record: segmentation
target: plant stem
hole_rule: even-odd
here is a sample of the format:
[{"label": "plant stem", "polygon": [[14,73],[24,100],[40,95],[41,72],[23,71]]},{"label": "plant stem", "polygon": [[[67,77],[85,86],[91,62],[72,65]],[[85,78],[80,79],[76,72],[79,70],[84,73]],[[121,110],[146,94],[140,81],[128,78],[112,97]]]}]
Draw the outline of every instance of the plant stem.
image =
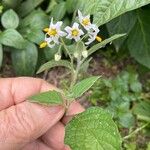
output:
[{"label": "plant stem", "polygon": [[123,136],[123,140],[126,140],[130,138],[136,134],[143,129],[149,125],[149,123],[144,124],[142,127],[137,128],[136,130],[132,132],[128,135],[124,137]]},{"label": "plant stem", "polygon": [[73,64],[73,58],[70,53],[67,47],[62,38],[61,39],[62,45],[63,45],[71,61],[71,64]]}]

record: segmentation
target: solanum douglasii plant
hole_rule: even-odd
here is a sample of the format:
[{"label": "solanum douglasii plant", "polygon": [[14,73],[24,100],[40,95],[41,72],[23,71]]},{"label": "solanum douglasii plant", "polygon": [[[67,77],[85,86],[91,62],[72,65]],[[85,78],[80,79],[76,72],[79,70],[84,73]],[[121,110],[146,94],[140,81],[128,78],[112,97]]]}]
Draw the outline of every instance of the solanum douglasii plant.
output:
[{"label": "solanum douglasii plant", "polygon": [[[91,60],[90,56],[96,51],[103,47],[108,43],[115,39],[123,36],[124,34],[115,35],[109,39],[103,40],[99,35],[99,29],[97,25],[91,22],[90,15],[83,15],[79,9],[78,12],[77,21],[70,26],[66,26],[63,30],[62,28],[63,22],[61,21],[55,22],[51,17],[50,25],[44,29],[45,34],[45,38],[41,44],[40,43],[40,48],[43,48],[47,46],[50,48],[56,47],[54,46],[59,45],[58,52],[57,50],[54,59],[41,66],[37,73],[39,73],[46,70],[56,66],[62,66],[68,68],[70,72],[70,86],[68,86],[67,90],[62,89],[50,91],[38,94],[30,97],[30,101],[46,105],[61,105],[65,107],[66,111],[72,102],[76,100],[84,94],[96,81],[100,79],[100,76],[92,76],[83,80],[79,82],[78,76],[85,64]],[[112,118],[111,114],[100,108],[93,107],[80,114],[75,116],[66,127],[65,143],[69,145],[72,150],[99,150],[104,148],[106,149],[117,150],[121,150],[121,139],[117,127],[114,122]],[[65,60],[61,57],[63,52],[67,54],[70,60]],[[71,41],[72,45],[68,45],[65,43],[66,39]]]}]

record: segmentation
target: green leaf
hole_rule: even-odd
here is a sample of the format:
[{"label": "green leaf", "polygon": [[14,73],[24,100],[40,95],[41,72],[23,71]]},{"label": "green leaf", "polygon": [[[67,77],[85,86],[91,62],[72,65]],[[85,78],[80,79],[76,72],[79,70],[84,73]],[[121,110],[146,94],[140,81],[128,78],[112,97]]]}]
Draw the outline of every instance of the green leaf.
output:
[{"label": "green leaf", "polygon": [[55,5],[57,5],[57,4],[56,0],[51,0],[49,3],[49,4],[46,10],[46,13],[48,13],[52,11]]},{"label": "green leaf", "polygon": [[94,76],[90,77],[81,81],[72,87],[70,92],[69,93],[68,97],[74,98],[74,99],[79,97],[83,95],[86,91],[90,89],[93,84],[101,77],[99,76]]},{"label": "green leaf", "polygon": [[[39,45],[39,44],[44,40],[45,36],[44,34],[41,30],[37,29],[32,28],[34,29],[31,28],[29,29],[28,30],[28,31],[26,35],[28,40],[35,43]],[[30,31],[29,32],[29,30],[30,30]]]},{"label": "green leaf", "polygon": [[47,61],[53,60],[54,58],[54,56],[59,48],[60,45],[54,45],[56,46],[52,48],[46,47],[43,49],[45,56]]},{"label": "green leaf", "polygon": [[57,21],[58,21],[62,19],[64,16],[66,12],[66,2],[62,2],[58,4],[54,6],[54,7],[51,13],[51,17],[55,18],[53,19]]},{"label": "green leaf", "polygon": [[20,22],[20,28],[23,29],[25,27],[30,28],[32,28],[28,30],[30,30],[34,28],[35,29],[41,29],[41,30],[46,27],[48,27],[49,23],[49,19],[47,15],[46,15],[44,11],[40,10],[35,10],[33,11]]},{"label": "green leaf", "polygon": [[35,95],[28,98],[30,102],[33,102],[41,104],[50,105],[62,105],[63,103],[63,99],[60,93],[56,91],[48,91],[46,92],[40,93]]},{"label": "green leaf", "polygon": [[3,58],[3,51],[1,43],[0,45],[0,67],[1,69]]},{"label": "green leaf", "polygon": [[77,3],[77,1],[73,0],[67,0],[66,3],[67,12],[69,13],[73,13],[75,11],[76,7],[75,7]]},{"label": "green leaf", "polygon": [[123,127],[128,128],[132,128],[130,127],[134,126],[135,120],[134,116],[129,112],[128,113],[124,113],[119,115],[119,122]]},{"label": "green leaf", "polygon": [[134,114],[136,114],[138,119],[143,120],[149,122],[150,122],[150,103],[147,99],[147,101],[142,101],[138,104],[135,106],[133,112],[134,110]]},{"label": "green leaf", "polygon": [[37,62],[38,55],[36,46],[33,43],[27,42],[26,48],[22,50],[13,50],[12,53],[11,52],[13,66],[17,75],[20,76],[24,75],[25,76],[32,76],[34,74]]},{"label": "green leaf", "polygon": [[138,8],[148,4],[150,3],[150,0],[87,0],[79,0],[79,4],[80,2],[81,4],[79,8],[80,9],[86,14],[88,14],[89,13],[94,15],[94,23],[95,23],[99,26],[104,24],[124,13]]},{"label": "green leaf", "polygon": [[27,0],[23,2],[22,2],[18,10],[18,13],[23,17],[27,15],[29,13],[40,4],[45,0]]},{"label": "green leaf", "polygon": [[103,41],[102,42],[95,45],[88,50],[88,56],[89,56],[101,48],[105,47],[106,45],[107,44],[113,41],[114,40],[115,40],[122,37],[126,35],[127,34],[117,34]]},{"label": "green leaf", "polygon": [[121,138],[116,125],[112,119],[112,116],[107,112],[102,109],[97,107],[98,108],[91,108],[82,113],[79,114],[72,119],[66,127],[65,140],[65,144],[69,145],[70,146],[72,150],[121,150]]},{"label": "green leaf", "polygon": [[21,34],[14,29],[8,29],[4,31],[5,32],[0,33],[0,43],[6,46],[9,46],[17,49],[21,49],[25,48],[26,42],[23,38]]},{"label": "green leaf", "polygon": [[11,9],[8,10],[3,14],[1,18],[1,22],[4,28],[8,29],[9,28],[13,28],[14,29],[18,27],[19,23],[19,18],[15,11]]},{"label": "green leaf", "polygon": [[16,8],[20,3],[22,0],[2,0],[0,1],[4,7],[5,8],[11,8],[16,9]]},{"label": "green leaf", "polygon": [[128,40],[128,46],[130,53],[133,58],[143,65],[149,68],[150,68],[150,40],[149,42],[150,36],[150,30],[149,25],[150,21],[149,18],[150,10],[148,9],[144,9],[146,10],[141,10],[137,11],[137,16],[138,20],[130,34]]},{"label": "green leaf", "polygon": [[49,69],[51,69],[51,68],[60,66],[65,67],[69,69],[71,69],[71,65],[69,61],[63,60],[58,61],[52,60],[48,62],[41,66],[37,72],[37,74]]},{"label": "green leaf", "polygon": [[[107,25],[108,32],[109,30],[109,35],[112,36],[117,33],[118,34],[122,33],[126,33],[129,34],[135,24],[137,20],[136,15],[134,11],[130,12],[129,12],[118,17],[114,19],[105,25]],[[125,41],[127,37],[127,36],[122,37],[124,38],[117,39],[117,40],[113,42],[116,49],[118,51],[121,47]]]}]

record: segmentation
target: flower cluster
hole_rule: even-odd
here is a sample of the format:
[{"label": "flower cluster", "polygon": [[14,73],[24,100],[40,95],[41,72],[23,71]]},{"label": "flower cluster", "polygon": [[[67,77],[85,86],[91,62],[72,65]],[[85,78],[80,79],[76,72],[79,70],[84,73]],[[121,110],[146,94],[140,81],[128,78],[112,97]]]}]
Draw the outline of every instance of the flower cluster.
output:
[{"label": "flower cluster", "polygon": [[[85,45],[88,45],[92,43],[95,39],[100,42],[103,40],[98,36],[99,30],[97,25],[96,24],[92,24],[90,19],[90,15],[84,16],[78,9],[78,15],[79,23],[75,22],[76,23],[73,23],[72,27],[69,26],[65,27],[64,31],[61,30],[61,27],[63,23],[62,21],[58,21],[55,25],[53,22],[53,18],[52,18],[50,23],[49,28],[45,28],[44,31],[46,33],[45,36],[45,41],[40,44],[40,48],[43,48],[47,46],[51,48],[53,48],[56,44],[60,44],[60,38],[65,37],[68,39],[72,39],[76,41],[76,42],[80,41],[82,36],[84,35],[88,35],[88,41],[85,42]],[[87,52],[84,51],[83,54],[85,56],[87,56]],[[81,29],[80,28],[80,23],[84,29],[84,31]],[[84,33],[85,32],[87,33]]]}]

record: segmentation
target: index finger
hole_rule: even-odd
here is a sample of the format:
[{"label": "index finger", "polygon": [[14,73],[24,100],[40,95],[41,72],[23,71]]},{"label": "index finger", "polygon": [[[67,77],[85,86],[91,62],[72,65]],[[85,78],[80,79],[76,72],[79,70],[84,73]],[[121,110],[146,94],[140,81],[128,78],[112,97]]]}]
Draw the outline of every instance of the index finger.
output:
[{"label": "index finger", "polygon": [[0,81],[0,111],[9,107],[13,105],[15,105],[24,101],[30,96],[37,93],[50,90],[56,89],[55,87],[49,84],[45,81],[41,79],[26,77],[20,77],[18,78],[1,78]]}]

